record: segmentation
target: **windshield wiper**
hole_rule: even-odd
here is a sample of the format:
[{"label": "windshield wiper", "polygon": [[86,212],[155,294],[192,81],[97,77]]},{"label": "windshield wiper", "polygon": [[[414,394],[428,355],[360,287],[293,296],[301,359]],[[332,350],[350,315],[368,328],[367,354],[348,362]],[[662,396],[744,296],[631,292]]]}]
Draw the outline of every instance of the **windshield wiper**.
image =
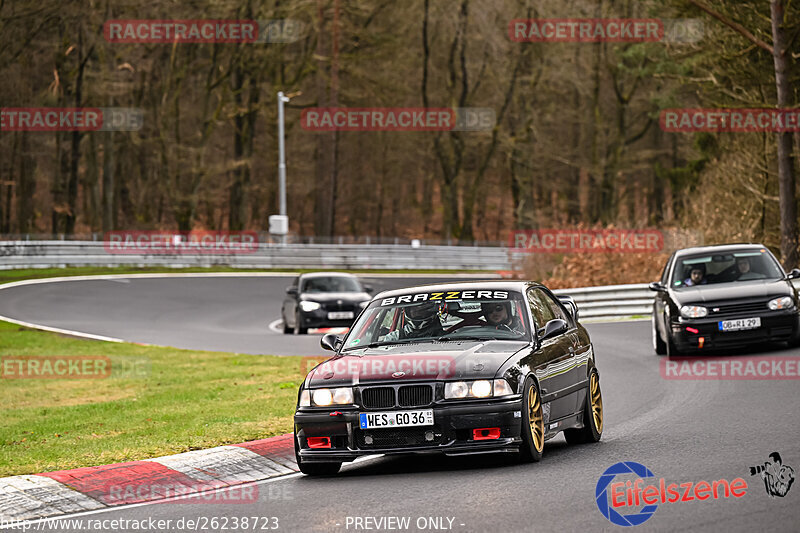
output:
[{"label": "windshield wiper", "polygon": [[419,342],[419,339],[397,339],[399,340],[385,341],[379,341],[373,342],[367,345],[368,348],[374,348],[382,346],[393,345],[409,344],[415,342]]},{"label": "windshield wiper", "polygon": [[469,336],[455,336],[445,335],[435,339],[439,342],[456,341],[477,341],[496,340],[491,337]]}]

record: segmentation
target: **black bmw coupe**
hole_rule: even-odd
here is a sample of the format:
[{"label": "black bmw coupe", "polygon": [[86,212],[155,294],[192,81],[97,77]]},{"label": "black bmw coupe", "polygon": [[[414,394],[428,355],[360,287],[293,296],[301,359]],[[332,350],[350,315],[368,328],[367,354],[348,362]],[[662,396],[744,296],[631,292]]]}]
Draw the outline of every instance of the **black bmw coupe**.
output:
[{"label": "black bmw coupe", "polygon": [[539,461],[546,441],[563,431],[569,443],[598,442],[603,429],[603,406],[595,355],[588,333],[578,321],[577,307],[569,297],[557,297],[545,287],[537,283],[491,281],[432,285],[382,292],[368,304],[346,336],[324,335],[320,344],[336,354],[312,370],[301,385],[294,421],[297,462],[302,472],[309,475],[336,474],[343,463],[364,455],[441,453],[452,455],[511,452],[524,461]]}]

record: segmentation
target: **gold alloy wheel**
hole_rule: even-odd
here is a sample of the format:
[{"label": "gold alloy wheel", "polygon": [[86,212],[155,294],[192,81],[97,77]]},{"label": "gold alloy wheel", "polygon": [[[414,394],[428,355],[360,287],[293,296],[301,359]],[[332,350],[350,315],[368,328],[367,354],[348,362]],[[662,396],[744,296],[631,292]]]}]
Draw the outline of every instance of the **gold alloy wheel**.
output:
[{"label": "gold alloy wheel", "polygon": [[591,406],[592,414],[594,421],[595,427],[598,433],[602,433],[603,425],[603,408],[601,392],[599,384],[599,378],[597,373],[593,372],[590,379]]},{"label": "gold alloy wheel", "polygon": [[531,385],[529,392],[529,415],[530,429],[532,440],[537,452],[541,452],[543,449],[544,436],[543,423],[541,404],[538,392],[535,386]]}]

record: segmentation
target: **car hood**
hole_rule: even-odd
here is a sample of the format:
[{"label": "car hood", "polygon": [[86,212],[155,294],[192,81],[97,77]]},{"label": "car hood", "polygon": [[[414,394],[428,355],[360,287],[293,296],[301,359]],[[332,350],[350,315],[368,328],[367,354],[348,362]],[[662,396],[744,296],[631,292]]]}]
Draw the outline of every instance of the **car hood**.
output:
[{"label": "car hood", "polygon": [[527,341],[490,341],[430,342],[402,345],[390,345],[351,351],[338,355],[319,365],[308,375],[306,385],[312,388],[360,385],[389,382],[393,384],[411,381],[492,378],[507,359],[528,345]]},{"label": "car hood", "polygon": [[370,294],[363,292],[326,292],[322,293],[302,293],[300,299],[302,300],[318,302],[327,302],[339,300],[348,301],[363,301],[372,299]]},{"label": "car hood", "polygon": [[709,303],[742,299],[756,299],[782,296],[794,294],[792,286],[786,280],[753,280],[720,284],[704,285],[672,290],[674,300],[680,305],[687,303]]}]

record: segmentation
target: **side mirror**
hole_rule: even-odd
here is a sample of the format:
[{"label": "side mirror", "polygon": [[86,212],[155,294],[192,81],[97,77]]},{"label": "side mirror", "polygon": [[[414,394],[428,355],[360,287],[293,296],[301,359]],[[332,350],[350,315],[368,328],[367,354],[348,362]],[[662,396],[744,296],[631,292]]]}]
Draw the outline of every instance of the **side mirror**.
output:
[{"label": "side mirror", "polygon": [[660,282],[653,282],[648,285],[648,286],[650,290],[658,292],[662,292],[666,291],[666,287]]},{"label": "side mirror", "polygon": [[579,317],[578,308],[573,298],[569,296],[563,295],[558,297],[561,303],[566,307],[570,314],[574,322],[578,323]]},{"label": "side mirror", "polygon": [[323,336],[320,340],[320,345],[323,349],[335,352],[337,348],[341,341],[338,335],[330,333]]},{"label": "side mirror", "polygon": [[542,328],[537,333],[541,341],[558,335],[568,330],[568,324],[564,320],[560,319],[551,320]]},{"label": "side mirror", "polygon": [[363,290],[367,293],[372,293],[374,289],[371,285],[362,285]]},{"label": "side mirror", "polygon": [[800,269],[796,268],[795,268],[787,275],[787,279],[799,279],[800,277]]},{"label": "side mirror", "polygon": [[286,288],[286,293],[291,296],[297,296],[298,292],[298,288],[295,286],[291,286]]}]

